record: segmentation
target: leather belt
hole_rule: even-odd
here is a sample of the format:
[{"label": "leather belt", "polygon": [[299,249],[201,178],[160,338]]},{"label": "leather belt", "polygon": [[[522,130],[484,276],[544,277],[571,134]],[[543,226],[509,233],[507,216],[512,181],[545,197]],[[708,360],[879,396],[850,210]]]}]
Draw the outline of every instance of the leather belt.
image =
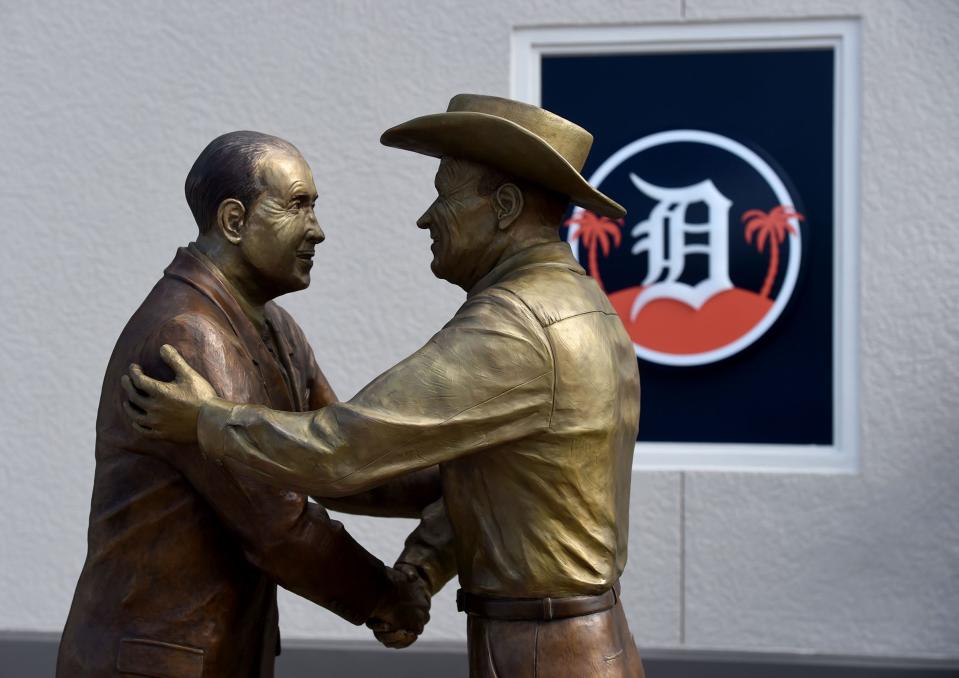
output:
[{"label": "leather belt", "polygon": [[457,610],[463,612],[492,619],[522,621],[546,621],[587,615],[608,610],[614,607],[619,597],[619,581],[602,594],[554,598],[504,598],[473,594],[460,589],[457,592]]}]

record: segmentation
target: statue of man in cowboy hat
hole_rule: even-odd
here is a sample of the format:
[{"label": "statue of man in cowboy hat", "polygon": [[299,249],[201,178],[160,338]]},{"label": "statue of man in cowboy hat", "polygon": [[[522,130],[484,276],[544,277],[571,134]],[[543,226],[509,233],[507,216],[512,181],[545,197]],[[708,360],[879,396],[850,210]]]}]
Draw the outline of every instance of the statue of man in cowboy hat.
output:
[{"label": "statue of man in cowboy hat", "polygon": [[590,186],[580,174],[593,138],[586,130],[538,107],[495,97],[464,94],[453,97],[447,112],[414,119],[384,132],[381,143],[441,158],[435,181],[438,196],[416,224],[431,233],[434,274],[466,290],[466,303],[426,345],[371,382],[351,400],[306,413],[288,413],[221,400],[207,382],[171,349],[164,356],[177,376],[171,384],[150,379],[131,365],[132,422],[149,435],[188,443],[198,439],[205,456],[235,472],[320,496],[344,496],[371,488],[397,476],[439,463],[444,498],[409,542],[400,560],[415,565],[436,591],[457,570],[460,582],[459,607],[467,613],[471,676],[643,676],[643,670],[618,597],[618,581],[626,562],[631,464],[639,412],[639,382],[633,346],[608,299],[559,238],[559,225],[569,202],[613,218],[624,216],[624,208]]}]

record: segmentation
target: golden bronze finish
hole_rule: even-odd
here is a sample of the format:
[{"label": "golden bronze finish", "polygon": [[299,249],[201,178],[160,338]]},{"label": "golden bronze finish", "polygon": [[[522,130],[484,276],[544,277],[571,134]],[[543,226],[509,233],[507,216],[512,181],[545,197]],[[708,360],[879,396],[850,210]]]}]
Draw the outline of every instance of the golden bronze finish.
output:
[{"label": "golden bronze finish", "polygon": [[[276,583],[356,623],[389,624],[418,630],[426,618],[427,594],[420,584],[386,566],[354,540],[320,505],[307,502],[307,497],[248,477],[239,478],[201,460],[197,445],[157,441],[130,427],[123,408],[130,408],[120,380],[132,360],[149,374],[168,379],[172,373],[159,357],[160,346],[171,345],[207,376],[216,392],[234,401],[308,412],[337,400],[298,325],[270,298],[308,285],[312,249],[323,237],[312,208],[316,193],[308,166],[289,143],[243,132],[241,137],[265,146],[256,163],[258,191],[247,203],[231,196],[214,205],[196,243],[181,249],[120,335],[106,371],[96,425],[96,464],[86,558],[60,645],[57,673],[60,678],[96,678],[129,675],[219,678],[270,678],[279,644]],[[337,507],[414,516],[440,495],[438,473],[430,469],[362,496],[343,499]],[[203,173],[223,172],[215,161]]]},{"label": "golden bronze finish", "polygon": [[623,207],[588,184],[579,173],[584,164],[593,140],[592,135],[581,127],[541,108],[503,98],[471,94],[460,94],[451,99],[447,112],[419,117],[385,131],[381,137],[382,144],[437,157],[456,157],[486,165],[568,196],[571,202],[611,218],[621,218],[626,214]]},{"label": "golden bronze finish", "polygon": [[[130,399],[146,413],[132,418],[158,438],[190,434],[195,421],[201,450],[233,473],[323,496],[343,496],[369,489],[403,474],[440,464],[444,502],[430,507],[399,561],[415,566],[435,591],[457,570],[462,588],[472,596],[536,599],[605,595],[618,581],[626,562],[631,465],[639,412],[639,382],[633,345],[604,293],[557,237],[566,196],[606,203],[606,211],[615,215],[617,204],[582,191],[569,177],[571,150],[587,143],[565,120],[518,102],[463,94],[450,103],[454,112],[418,119],[384,134],[384,142],[442,157],[436,179],[438,197],[416,224],[431,233],[434,274],[468,290],[467,300],[450,321],[421,349],[375,379],[351,400],[308,413],[282,412],[256,405],[237,405],[223,397],[212,398],[205,380],[172,350],[166,357],[178,379],[174,385],[149,379],[134,365],[129,373],[138,390]],[[560,620],[510,621],[470,614],[471,676],[525,676],[536,665],[542,675],[570,678],[586,675],[641,676],[643,671],[619,603],[612,608]],[[556,168],[555,158],[564,159],[559,175],[534,171],[502,132],[515,127],[539,140],[527,147],[544,167]],[[491,175],[512,171],[518,182],[506,178],[487,187]],[[481,150],[502,140],[510,152]]]}]

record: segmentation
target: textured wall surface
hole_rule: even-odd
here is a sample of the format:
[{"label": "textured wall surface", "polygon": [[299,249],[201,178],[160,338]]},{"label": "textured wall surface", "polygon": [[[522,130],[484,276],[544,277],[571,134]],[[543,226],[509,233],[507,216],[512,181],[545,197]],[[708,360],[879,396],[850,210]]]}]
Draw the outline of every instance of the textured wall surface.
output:
[{"label": "textured wall surface", "polygon": [[[863,23],[861,324],[862,470],[851,476],[644,473],[634,476],[630,558],[623,594],[638,642],[647,647],[689,647],[959,657],[959,423],[959,272],[959,246],[952,235],[959,183],[959,88],[954,44],[959,25],[959,4],[943,1],[583,0],[560,2],[235,2],[216,10],[182,2],[29,3],[0,0],[0,238],[0,303],[5,321],[0,327],[0,493],[4,497],[0,533],[0,630],[60,630],[82,562],[93,467],[93,428],[102,373],[117,334],[173,255],[195,233],[181,187],[192,160],[211,138],[230,129],[253,128],[296,142],[313,167],[321,195],[317,211],[329,238],[319,250],[311,289],[280,301],[300,320],[339,396],[347,398],[378,373],[420,346],[454,312],[464,295],[430,275],[428,239],[413,223],[432,198],[433,161],[378,145],[381,131],[411,116],[441,110],[455,92],[509,93],[509,34],[514,26],[860,16]],[[367,638],[367,633],[286,594],[282,604],[284,634],[301,638]],[[412,522],[349,518],[344,522],[377,555],[392,560]],[[451,587],[436,600],[427,639],[463,639],[466,620],[454,611]]]}]

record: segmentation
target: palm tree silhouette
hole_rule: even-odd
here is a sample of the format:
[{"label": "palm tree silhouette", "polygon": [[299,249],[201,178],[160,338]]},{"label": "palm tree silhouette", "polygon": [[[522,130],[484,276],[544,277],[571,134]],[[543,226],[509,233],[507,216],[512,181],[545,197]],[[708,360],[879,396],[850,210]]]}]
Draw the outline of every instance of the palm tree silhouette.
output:
[{"label": "palm tree silhouette", "polygon": [[758,250],[761,254],[768,239],[770,243],[770,257],[769,264],[763,284],[759,293],[761,297],[769,298],[779,265],[779,249],[785,238],[787,232],[794,235],[798,232],[790,222],[793,218],[801,222],[805,217],[790,206],[778,205],[767,213],[757,209],[749,210],[743,214],[741,219],[745,224],[745,238],[747,243],[751,243],[752,236],[757,233],[756,244]]},{"label": "palm tree silhouette", "polygon": [[614,220],[596,214],[588,210],[583,209],[564,222],[566,226],[578,225],[580,227],[572,235],[572,240],[579,239],[589,251],[588,258],[588,268],[591,275],[595,278],[601,289],[605,290],[598,269],[598,250],[602,249],[604,257],[608,257],[610,250],[610,237],[617,248],[621,242],[621,233],[620,229],[624,222],[622,218]]}]

